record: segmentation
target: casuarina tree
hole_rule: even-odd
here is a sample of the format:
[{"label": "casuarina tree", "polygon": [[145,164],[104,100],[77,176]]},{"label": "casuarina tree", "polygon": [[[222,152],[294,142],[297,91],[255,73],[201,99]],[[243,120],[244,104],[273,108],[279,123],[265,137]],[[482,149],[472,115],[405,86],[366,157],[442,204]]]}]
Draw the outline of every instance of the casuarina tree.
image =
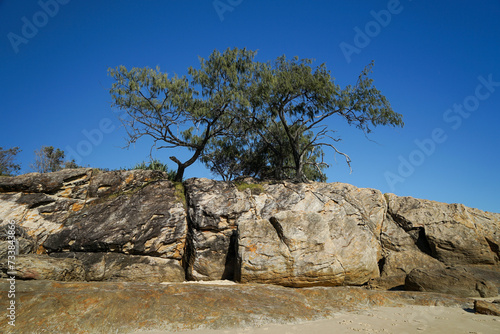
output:
[{"label": "casuarina tree", "polygon": [[[373,65],[373,62],[362,71],[355,86],[348,86],[342,89],[334,81],[324,64],[312,69],[312,60],[308,59],[301,60],[296,57],[290,60],[283,56],[272,62],[258,64],[256,72],[256,87],[251,102],[250,120],[264,142],[271,147],[276,147],[275,151],[286,152],[283,161],[291,156],[294,169],[293,178],[300,182],[308,179],[305,171],[312,166],[321,174],[321,167],[325,167],[323,148],[330,148],[337,154],[344,156],[349,167],[351,161],[348,155],[333,145],[341,139],[333,136],[334,130],[330,128],[327,122],[331,117],[339,117],[367,133],[375,126],[382,125],[403,126],[402,116],[392,110],[389,102],[373,84],[373,80],[368,77]],[[277,138],[276,133],[282,135]]]},{"label": "casuarina tree", "polygon": [[42,146],[39,150],[35,151],[35,161],[30,167],[37,172],[42,173],[54,172],[66,168],[79,168],[79,167],[74,160],[68,161],[65,160],[65,152],[59,148],[55,148],[52,146]]},{"label": "casuarina tree", "polygon": [[175,181],[182,181],[185,169],[198,160],[211,140],[230,135],[229,131],[240,110],[248,105],[248,88],[252,81],[255,52],[236,48],[222,52],[214,51],[207,60],[200,58],[200,69],[188,68],[188,76],[169,76],[158,68],[133,68],[129,70],[123,65],[108,71],[115,80],[110,91],[113,101],[113,106],[126,112],[120,118],[128,133],[128,145],[134,143],[143,136],[153,138],[155,148],[186,149],[190,156],[182,162],[179,155],[173,155],[169,158],[178,165]]},{"label": "casuarina tree", "polygon": [[373,64],[368,65],[361,73],[355,85],[342,88],[335,83],[324,63],[314,68],[312,60],[295,58],[291,59],[282,56],[271,62],[254,62],[256,52],[234,48],[222,52],[214,51],[207,60],[200,58],[200,69],[188,68],[188,76],[176,76],[170,77],[159,69],[118,67],[108,71],[115,81],[110,90],[114,106],[126,112],[120,117],[128,133],[128,144],[134,143],[144,136],[153,138],[155,148],[183,149],[190,153],[182,162],[180,153],[169,158],[177,164],[176,180],[181,182],[186,168],[199,159],[214,173],[227,180],[244,175],[264,178],[326,181],[323,171],[327,166],[326,149],[330,149],[336,154],[344,156],[349,167],[351,161],[348,155],[337,148],[336,144],[341,138],[336,138],[329,124],[332,117],[338,117],[368,134],[377,125],[403,126],[402,116],[393,111],[387,99],[373,84],[373,80],[369,77]]},{"label": "casuarina tree", "polygon": [[0,146],[0,176],[10,176],[17,173],[20,169],[20,165],[14,162],[17,155],[21,150],[17,147],[13,147],[8,149],[4,149]]}]

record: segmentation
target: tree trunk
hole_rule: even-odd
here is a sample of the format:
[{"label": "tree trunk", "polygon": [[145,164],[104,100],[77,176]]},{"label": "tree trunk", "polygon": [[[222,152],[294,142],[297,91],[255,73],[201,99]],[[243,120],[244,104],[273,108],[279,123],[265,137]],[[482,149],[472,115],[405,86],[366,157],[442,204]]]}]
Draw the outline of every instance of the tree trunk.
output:
[{"label": "tree trunk", "polygon": [[183,163],[173,156],[170,157],[171,160],[175,162],[178,166],[177,172],[174,181],[177,182],[182,182],[185,169],[194,163],[198,158],[201,154],[202,150],[201,148],[198,148],[190,159],[184,163]]},{"label": "tree trunk", "polygon": [[183,181],[183,177],[186,166],[185,168],[184,164],[179,164],[178,167],[175,178],[174,177],[174,182],[181,182]]},{"label": "tree trunk", "polygon": [[303,172],[303,168],[304,164],[300,161],[301,162],[296,163],[296,173],[295,178],[297,182],[302,182],[300,183],[308,182],[308,180],[304,173]]}]

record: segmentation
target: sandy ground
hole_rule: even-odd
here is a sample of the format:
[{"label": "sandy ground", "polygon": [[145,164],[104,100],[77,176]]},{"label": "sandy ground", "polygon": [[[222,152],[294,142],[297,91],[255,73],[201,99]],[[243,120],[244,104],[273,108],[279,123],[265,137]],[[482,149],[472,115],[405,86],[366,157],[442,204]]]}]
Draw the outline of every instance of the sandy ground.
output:
[{"label": "sandy ground", "polygon": [[[473,334],[500,334],[500,317],[474,314],[472,310],[468,311],[457,308],[420,306],[408,306],[403,308],[379,307],[368,310],[354,312],[336,313],[332,319],[322,320],[292,325],[269,325],[257,328],[250,328],[219,330],[200,330],[175,332],[185,334],[272,334],[276,333],[289,334],[366,333],[392,333],[396,334],[415,333],[447,333],[456,334],[460,333]],[[161,334],[174,333],[172,332],[137,332],[135,333]]]}]

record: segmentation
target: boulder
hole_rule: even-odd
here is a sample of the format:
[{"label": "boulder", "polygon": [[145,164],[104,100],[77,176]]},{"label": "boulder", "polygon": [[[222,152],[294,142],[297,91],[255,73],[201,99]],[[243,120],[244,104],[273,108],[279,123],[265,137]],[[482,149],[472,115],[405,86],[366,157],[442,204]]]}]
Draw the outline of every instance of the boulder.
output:
[{"label": "boulder", "polygon": [[443,263],[428,255],[428,251],[419,238],[414,239],[411,235],[400,226],[396,224],[390,215],[387,215],[382,226],[382,231],[380,235],[380,241],[382,249],[383,258],[379,261],[380,277],[370,281],[370,287],[375,288],[389,289],[400,288],[404,286],[406,276],[415,268],[432,269],[440,269],[446,267]]},{"label": "boulder", "polygon": [[483,314],[488,315],[500,316],[500,304],[496,303],[492,303],[485,301],[479,300],[475,300],[474,303],[474,307],[475,313]]},{"label": "boulder", "polygon": [[288,286],[308,286],[321,285],[364,284],[370,279],[379,275],[378,262],[381,252],[378,239],[385,213],[385,200],[380,192],[370,189],[361,189],[345,184],[324,184],[320,183],[296,184],[287,182],[271,183],[246,183],[220,182],[204,179],[191,179],[185,182],[188,197],[189,217],[192,239],[189,275],[196,280],[214,280],[234,277],[242,282],[272,283]]},{"label": "boulder", "polygon": [[295,184],[286,182],[272,185],[264,185],[264,192],[254,196],[256,205],[254,215],[242,215],[237,221],[239,230],[238,241],[238,250],[241,282],[270,283],[296,287],[323,285],[362,285],[371,279],[379,276],[378,262],[382,256],[379,237],[385,213],[385,203],[382,193],[372,189],[363,189],[341,183],[325,184],[321,183]]},{"label": "boulder", "polygon": [[387,193],[388,213],[397,224],[410,234],[423,252],[427,252],[431,256],[448,265],[475,265],[479,264],[498,265],[500,257],[499,249],[500,245],[500,214],[487,212],[466,207],[460,204],[448,204],[425,200],[416,199],[411,197],[400,197]]},{"label": "boulder", "polygon": [[[19,254],[48,253],[53,257],[29,257],[30,272],[48,272],[44,269],[48,262],[53,265],[76,261],[67,257],[81,258],[87,264],[87,258],[100,257],[107,268],[98,278],[88,265],[82,277],[79,269],[71,276],[37,274],[30,278],[67,279],[162,281],[169,280],[184,281],[184,270],[182,264],[186,242],[187,228],[185,202],[182,188],[165,179],[166,173],[145,170],[105,172],[89,169],[76,169],[44,174],[33,173],[16,177],[0,178],[0,211],[3,219],[0,223],[0,255],[6,256],[7,242],[1,232],[11,220],[15,222]],[[67,252],[81,252],[82,256],[72,256]],[[55,258],[58,253],[64,253],[59,259]],[[89,252],[98,254],[90,256]]]},{"label": "boulder", "polygon": [[175,259],[171,259],[147,256],[128,255],[117,253],[95,253],[75,252],[53,253],[53,257],[61,259],[76,259],[81,262],[85,272],[85,281],[111,281],[134,282],[148,282],[152,283],[167,282],[181,282],[185,280],[184,270]]},{"label": "boulder", "polygon": [[239,191],[233,182],[223,182],[206,179],[192,179],[184,182],[188,206],[188,220],[190,225],[189,236],[190,236],[187,250],[188,260],[187,279],[202,281],[210,280],[235,279],[237,225],[236,221],[241,215],[249,212],[252,208],[251,198],[247,192]]},{"label": "boulder", "polygon": [[14,262],[15,266],[15,271],[13,271],[8,266],[8,262],[1,261],[0,268],[4,275],[10,277],[12,271],[17,279],[26,280],[46,280],[69,281],[81,281],[85,280],[85,272],[81,261],[74,259],[60,259],[52,258],[46,255],[17,255]]},{"label": "boulder", "polygon": [[369,281],[370,288],[389,290],[394,289],[402,289],[404,288],[406,276],[415,268],[428,269],[441,269],[446,268],[444,264],[424,253],[420,252],[417,250],[397,251],[388,252],[383,259],[379,261],[380,276]]},{"label": "boulder", "polygon": [[498,295],[498,289],[495,284],[490,281],[481,279],[477,277],[466,268],[460,267],[446,267],[448,268],[430,270],[416,269],[412,270],[406,277],[405,286],[406,290],[414,291],[437,292],[455,295],[461,297],[493,297]]},{"label": "boulder", "polygon": [[[22,228],[34,243],[33,250],[38,253],[45,253],[44,244],[49,235],[60,231],[74,216],[83,215],[81,211],[85,208],[94,207],[102,207],[105,202],[122,197],[129,197],[133,192],[141,189],[155,180],[160,180],[166,177],[164,173],[144,170],[107,172],[86,168],[79,169],[68,169],[46,174],[34,173],[13,177],[6,177],[0,178],[0,228],[13,219]],[[107,215],[114,218],[121,219],[109,211]],[[178,202],[173,195],[173,202]],[[167,187],[174,188],[170,183]],[[175,189],[169,192],[174,193]],[[182,203],[178,206],[183,207]]]},{"label": "boulder", "polygon": [[[342,287],[320,287],[297,289],[259,284],[176,283],[162,284],[127,282],[64,282],[42,281],[16,281],[16,317],[15,328],[7,324],[10,319],[5,316],[0,317],[0,328],[7,333],[137,333],[157,333],[192,330],[222,330],[233,333],[247,333],[249,327],[259,327],[267,324],[296,323],[322,319],[330,319],[347,310],[368,311],[372,306],[439,305],[457,308],[472,308],[472,301],[449,296],[428,293],[371,291],[362,288]],[[9,282],[0,280],[0,309],[5,310],[9,301],[7,297],[10,286]]]},{"label": "boulder", "polygon": [[52,233],[43,244],[48,253],[68,251],[77,252],[117,252],[128,254],[155,256],[181,260],[185,243],[187,225],[183,203],[176,199],[176,189],[170,181],[160,180],[140,188],[136,188],[131,192],[92,202],[78,212],[73,214],[64,221],[60,229]]},{"label": "boulder", "polygon": [[375,238],[368,229],[358,226],[356,221],[347,220],[340,224],[331,215],[316,213],[279,212],[268,220],[248,221],[241,222],[239,226],[239,253],[241,264],[241,282],[247,282],[270,283],[296,287],[320,285],[360,285],[366,283],[369,279],[379,276],[377,261],[377,244]]}]

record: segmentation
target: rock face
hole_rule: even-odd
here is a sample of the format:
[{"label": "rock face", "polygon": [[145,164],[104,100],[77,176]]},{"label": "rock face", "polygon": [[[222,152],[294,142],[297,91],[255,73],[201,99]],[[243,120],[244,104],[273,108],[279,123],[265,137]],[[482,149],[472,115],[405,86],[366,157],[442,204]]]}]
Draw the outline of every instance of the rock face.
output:
[{"label": "rock face", "polygon": [[[15,327],[8,325],[9,318],[5,316],[0,317],[0,328],[3,333],[133,333],[137,331],[143,333],[163,331],[181,331],[189,329],[224,329],[235,333],[247,331],[234,329],[236,327],[260,326],[271,323],[295,323],[331,317],[341,311],[368,308],[372,306],[393,306],[414,305],[460,307],[472,308],[472,301],[455,297],[428,293],[371,291],[362,288],[348,287],[317,287],[301,289],[292,289],[279,286],[248,284],[236,284],[230,285],[181,283],[159,284],[128,282],[85,282],[20,281],[16,282],[17,312]],[[7,296],[10,286],[9,282],[0,282],[0,309],[7,310],[9,299],[2,296]]]},{"label": "rock face", "polygon": [[[29,280],[33,279],[38,280],[78,281],[81,281],[85,280],[85,273],[82,262],[75,259],[67,259],[61,260],[44,255],[37,256],[23,255],[18,255],[15,260],[16,270],[16,275],[18,279]],[[7,261],[1,261],[0,265],[1,271],[8,272]]]},{"label": "rock face", "polygon": [[45,174],[32,174],[0,178],[0,256],[4,258],[8,251],[6,226],[9,221],[15,220],[19,266],[17,276],[21,279],[158,282],[191,280],[206,281],[225,279],[248,283],[267,283],[293,287],[355,285],[369,284],[373,288],[403,288],[408,275],[416,269],[426,272],[439,272],[449,266],[465,266],[473,279],[500,286],[500,214],[490,213],[455,204],[447,204],[381,193],[377,190],[359,188],[343,183],[324,183],[258,182],[248,179],[237,182],[224,182],[205,179],[190,179],[181,184],[169,182],[163,173],[143,170],[103,172],[91,169],[77,169]]},{"label": "rock face", "polygon": [[486,280],[482,280],[477,278],[465,268],[459,267],[447,268],[443,269],[431,270],[413,269],[406,278],[405,286],[407,290],[415,291],[436,292],[446,293],[456,295],[460,297],[493,297],[498,295],[498,289],[496,285],[490,281]]},{"label": "rock face", "polygon": [[492,303],[484,301],[479,300],[475,300],[474,303],[474,309],[476,313],[489,315],[500,316],[500,304],[498,303]]},{"label": "rock face", "polygon": [[447,204],[407,197],[398,197],[390,193],[387,197],[389,213],[398,225],[411,235],[421,250],[447,265],[453,265],[470,264],[474,265],[481,264],[498,265],[500,257],[500,225],[499,214],[494,214],[466,207],[460,204]]},{"label": "rock face", "polygon": [[[378,263],[382,250],[378,239],[385,213],[384,199],[380,192],[368,189],[359,189],[349,185],[336,183],[322,186],[319,190],[317,185],[304,185],[284,184],[265,186],[265,192],[254,200],[262,205],[255,208],[255,215],[244,217],[239,221],[239,235],[238,242],[241,265],[241,282],[272,283],[295,287],[318,285],[360,285],[379,275]],[[290,190],[295,195],[290,198]]]},{"label": "rock face", "polygon": [[[165,174],[158,172],[141,170],[120,172],[105,172],[89,169],[71,169],[47,174],[32,173],[16,177],[0,178],[0,200],[1,226],[5,227],[10,220],[15,220],[20,254],[50,254],[50,258],[45,257],[35,258],[17,257],[20,266],[17,274],[19,278],[91,280],[184,281],[183,258],[187,232],[184,197],[181,190],[165,178]],[[47,272],[66,272],[70,262],[78,268],[78,274],[58,276]],[[0,254],[7,254],[7,240],[2,240]],[[43,269],[49,265],[52,270]],[[27,268],[29,263],[33,268]]]},{"label": "rock face", "polygon": [[385,201],[382,194],[375,190],[358,188],[345,184],[295,184],[286,182],[274,184],[248,184],[240,185],[203,179],[192,179],[185,182],[193,240],[191,247],[192,278],[202,280],[234,278],[242,282],[272,283],[288,286],[338,285],[348,284],[360,285],[379,275],[378,261],[381,257],[381,248],[378,238],[385,216]]},{"label": "rock face", "polygon": [[237,244],[237,226],[236,219],[242,214],[248,212],[251,208],[250,197],[244,192],[239,192],[233,184],[205,179],[190,179],[185,182],[185,189],[188,207],[189,237],[187,253],[189,265],[187,273],[189,279],[202,280],[234,279],[235,275]]}]

